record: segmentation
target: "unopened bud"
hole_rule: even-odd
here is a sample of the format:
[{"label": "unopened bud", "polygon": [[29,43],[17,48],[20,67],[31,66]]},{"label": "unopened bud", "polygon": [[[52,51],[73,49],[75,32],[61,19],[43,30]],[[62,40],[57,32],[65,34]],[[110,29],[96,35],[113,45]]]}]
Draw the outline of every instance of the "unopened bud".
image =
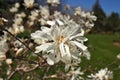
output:
[{"label": "unopened bud", "polygon": [[117,60],[118,58],[120,61],[120,54],[118,54],[117,56]]},{"label": "unopened bud", "polygon": [[13,63],[12,60],[13,59],[6,59],[6,63],[9,65]]},{"label": "unopened bud", "polygon": [[21,53],[23,52],[23,48],[21,48],[17,50],[16,55],[17,56]]}]

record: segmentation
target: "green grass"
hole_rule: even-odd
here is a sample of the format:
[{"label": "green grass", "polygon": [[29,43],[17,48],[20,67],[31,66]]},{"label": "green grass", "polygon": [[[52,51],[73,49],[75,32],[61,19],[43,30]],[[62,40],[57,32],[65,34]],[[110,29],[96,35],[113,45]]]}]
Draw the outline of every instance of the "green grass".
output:
[{"label": "green grass", "polygon": [[[117,69],[120,64],[118,59],[117,63],[114,64],[110,66],[106,66],[109,64],[110,64],[117,59],[116,57],[118,53],[119,55],[120,51],[120,47],[114,46],[113,44],[113,40],[120,39],[120,35],[119,37],[120,34],[111,34],[107,35],[97,34],[90,34],[85,36],[88,38],[88,42],[85,44],[88,46],[88,50],[90,51],[91,56],[91,60],[89,61],[84,59],[80,65],[81,66],[83,67],[81,68],[86,68],[84,67],[88,68],[89,65],[91,67],[89,68],[93,71],[97,71],[102,68],[108,67],[110,69],[108,70],[113,70],[114,72],[114,80],[120,80],[120,69],[118,70],[114,70],[116,67]],[[88,72],[87,72],[88,74],[90,73]]]}]

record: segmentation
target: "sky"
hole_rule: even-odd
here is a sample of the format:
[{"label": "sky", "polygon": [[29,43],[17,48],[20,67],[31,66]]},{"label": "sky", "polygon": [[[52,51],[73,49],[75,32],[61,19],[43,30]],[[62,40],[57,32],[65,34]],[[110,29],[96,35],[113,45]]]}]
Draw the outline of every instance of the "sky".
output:
[{"label": "sky", "polygon": [[[105,13],[106,11],[107,14],[111,14],[111,12],[116,12],[120,14],[120,0],[99,0],[101,6]],[[87,10],[91,10],[93,6],[96,1],[97,0],[66,0],[65,3],[69,4],[74,7],[78,6],[82,7],[82,8]]]}]

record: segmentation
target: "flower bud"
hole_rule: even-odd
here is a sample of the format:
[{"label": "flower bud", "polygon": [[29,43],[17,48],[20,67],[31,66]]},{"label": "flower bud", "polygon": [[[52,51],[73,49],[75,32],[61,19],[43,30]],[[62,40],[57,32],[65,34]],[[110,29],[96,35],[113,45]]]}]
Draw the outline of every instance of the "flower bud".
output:
[{"label": "flower bud", "polygon": [[17,56],[21,53],[23,52],[23,48],[21,48],[17,50],[16,55]]},{"label": "flower bud", "polygon": [[120,60],[120,54],[118,54],[117,57],[118,60]]},{"label": "flower bud", "polygon": [[6,59],[6,63],[9,65],[13,63],[12,59]]}]

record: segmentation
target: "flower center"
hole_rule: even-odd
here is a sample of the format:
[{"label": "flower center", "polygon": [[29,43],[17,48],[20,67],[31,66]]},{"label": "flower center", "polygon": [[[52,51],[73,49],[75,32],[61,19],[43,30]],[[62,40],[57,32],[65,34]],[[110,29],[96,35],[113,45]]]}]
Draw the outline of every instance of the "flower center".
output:
[{"label": "flower center", "polygon": [[57,40],[58,43],[61,43],[63,41],[64,37],[62,36],[58,36],[56,40]]}]

